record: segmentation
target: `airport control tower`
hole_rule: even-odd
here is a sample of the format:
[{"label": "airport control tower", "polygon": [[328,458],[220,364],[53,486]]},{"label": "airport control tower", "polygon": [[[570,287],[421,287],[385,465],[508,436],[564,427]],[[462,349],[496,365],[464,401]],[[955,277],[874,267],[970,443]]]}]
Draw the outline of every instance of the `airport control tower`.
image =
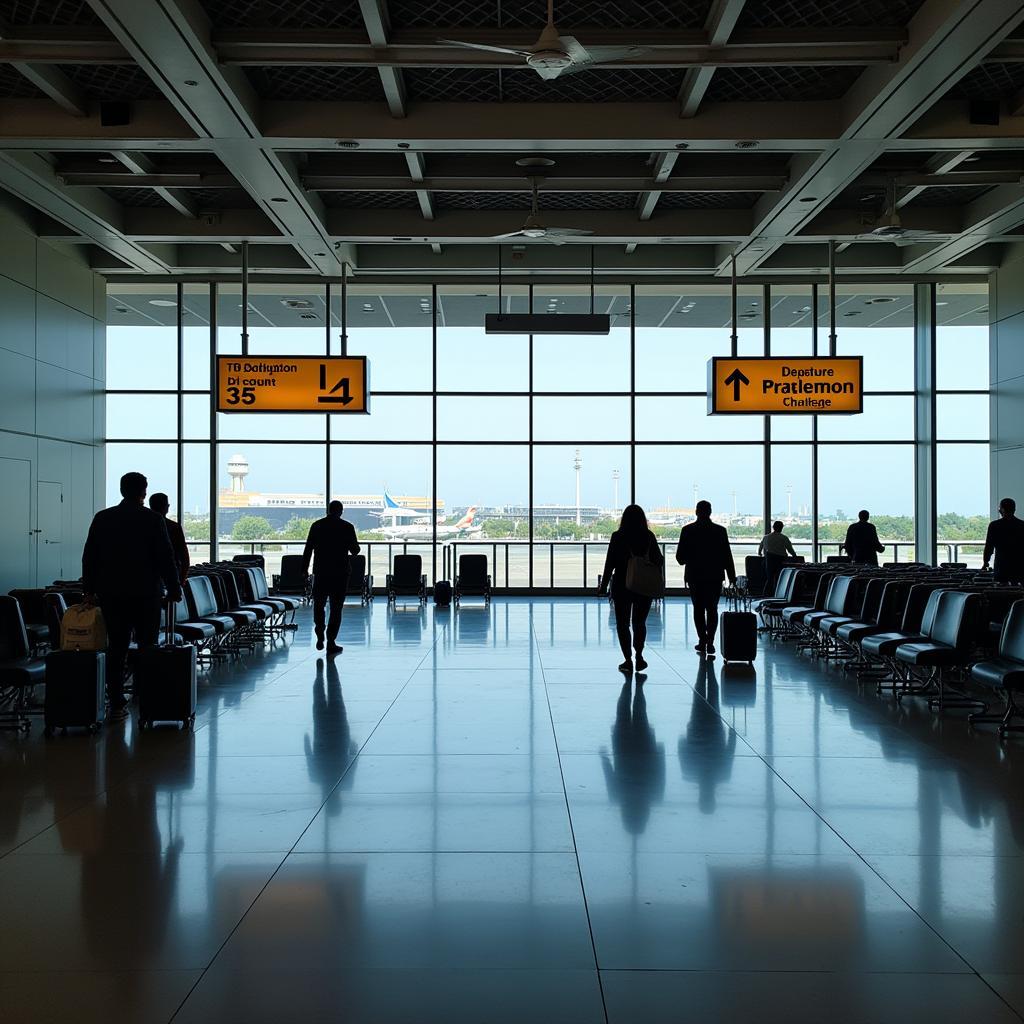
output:
[{"label": "airport control tower", "polygon": [[230,493],[244,493],[245,489],[245,485],[244,481],[249,472],[249,464],[245,456],[240,454],[237,454],[230,457],[227,464],[227,470],[231,481],[230,488]]}]

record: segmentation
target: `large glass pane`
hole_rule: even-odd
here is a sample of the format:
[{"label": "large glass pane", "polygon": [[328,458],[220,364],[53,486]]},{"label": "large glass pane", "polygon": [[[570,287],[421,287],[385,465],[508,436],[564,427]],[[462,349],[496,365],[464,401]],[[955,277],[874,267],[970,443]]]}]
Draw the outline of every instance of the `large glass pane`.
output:
[{"label": "large glass pane", "polygon": [[936,416],[937,436],[939,440],[988,440],[990,435],[989,400],[988,394],[978,395],[945,395],[939,394],[936,401]]},{"label": "large glass pane", "polygon": [[330,452],[331,466],[331,498],[344,502],[346,518],[354,524],[367,559],[368,572],[375,577],[375,586],[383,587],[395,554],[419,554],[429,581],[433,580],[432,525],[433,518],[443,520],[448,513],[442,501],[434,508],[432,480],[432,456],[430,445],[384,445],[332,444]]},{"label": "large glass pane", "polygon": [[[914,535],[914,445],[823,445],[819,445],[819,537],[822,542],[842,543],[847,526],[855,520],[859,510],[867,509],[875,523],[881,540],[888,547],[879,560],[894,561],[897,542],[900,546],[899,561],[910,560]],[[824,553],[836,553],[834,548]]]},{"label": "large glass pane", "polygon": [[519,397],[487,397],[439,396],[437,407],[437,440],[454,442],[472,440],[510,440],[527,441],[529,434],[529,398],[525,396]]},{"label": "large glass pane", "polygon": [[841,415],[822,415],[818,417],[819,440],[912,440],[914,436],[914,420],[913,397],[909,396],[869,396],[864,399],[864,410],[861,414]]},{"label": "large glass pane", "polygon": [[186,389],[208,390],[210,386],[210,286],[206,284],[185,284],[183,290],[183,376],[182,387]]},{"label": "large glass pane", "polygon": [[708,398],[687,396],[677,397],[640,395],[636,400],[636,440],[641,441],[662,441],[666,442],[730,440],[759,441],[763,438],[763,417],[758,415],[708,415]]},{"label": "large glass pane", "polygon": [[[731,293],[728,286],[687,286],[682,294],[678,287],[645,285],[636,287],[636,386],[638,391],[707,393],[707,362],[713,356],[728,356],[730,352]],[[740,355],[763,355],[763,289],[759,286],[742,286],[738,298],[738,343]]]},{"label": "large glass pane", "polygon": [[937,449],[937,532],[940,560],[966,561],[971,566],[981,566],[984,541],[988,524],[996,515],[990,499],[990,461],[987,444],[938,444]]},{"label": "large glass pane", "polygon": [[[544,392],[628,392],[630,388],[630,335],[628,317],[628,295],[619,290],[599,289],[593,306],[596,312],[613,312],[620,309],[622,314],[613,316],[611,331],[607,336],[565,336],[551,335],[535,336],[533,340],[534,390]],[[535,312],[562,313],[586,313],[591,309],[589,288],[535,286],[532,306]]]},{"label": "large glass pane", "polygon": [[210,527],[210,446],[206,444],[185,444],[183,448],[183,492],[181,499],[182,522],[194,561],[204,561],[210,557],[209,543],[211,534]]},{"label": "large glass pane", "polygon": [[534,399],[534,441],[628,441],[630,436],[630,402],[628,397],[538,397]]},{"label": "large glass pane", "polygon": [[222,556],[253,551],[265,554],[268,574],[279,571],[281,553],[300,550],[304,535],[294,521],[322,516],[326,506],[325,492],[326,446],[322,444],[248,444],[240,448],[231,443],[218,446],[217,484],[218,488],[217,532]]},{"label": "large glass pane", "polygon": [[433,423],[433,411],[432,398],[428,395],[418,396],[387,396],[377,395],[370,398],[370,414],[333,415],[331,422],[332,440],[419,441],[428,441],[432,439]]},{"label": "large glass pane", "polygon": [[[484,316],[498,311],[497,289],[472,286],[445,286],[438,288],[437,381],[438,391],[485,391],[526,392],[529,388],[529,336],[485,335]],[[523,312],[527,310],[528,288],[503,289],[502,306],[506,312]]]},{"label": "large glass pane", "polygon": [[771,498],[770,519],[784,521],[786,534],[793,543],[797,553],[805,556],[810,561],[814,560],[811,545],[813,535],[812,524],[812,453],[810,445],[773,445],[771,449]]},{"label": "large glass pane", "polygon": [[437,494],[445,502],[445,516],[438,524],[439,558],[452,574],[456,573],[460,554],[486,554],[494,586],[527,587],[529,575],[528,547],[529,451],[526,446],[499,446],[441,445],[437,451]]},{"label": "large glass pane", "polygon": [[140,444],[122,443],[107,443],[105,447],[106,473],[106,505],[114,505],[121,501],[119,486],[120,477],[127,472],[141,472],[148,478],[148,494],[159,492],[168,494],[173,508],[178,509],[177,478],[177,448],[175,444],[144,443]]},{"label": "large glass pane", "polygon": [[[912,391],[914,386],[914,298],[912,285],[857,285],[839,284],[836,289],[837,355],[863,355],[865,389],[869,391]],[[827,355],[829,326],[828,289],[822,286],[819,290],[819,354]]]},{"label": "large glass pane", "polygon": [[[183,395],[183,437],[191,439],[208,439],[210,435],[210,411],[211,399],[209,394],[195,395]],[[246,422],[243,418],[242,423]]]},{"label": "large glass pane", "polygon": [[813,290],[809,284],[772,284],[770,291],[770,325],[770,354],[781,356],[814,356]]},{"label": "large glass pane", "polygon": [[106,432],[108,438],[161,438],[174,439],[177,435],[177,397],[173,395],[156,395],[108,394],[106,398]]},{"label": "large glass pane", "polygon": [[988,390],[990,382],[989,364],[990,360],[989,332],[988,287],[984,281],[972,284],[953,282],[936,285],[936,380],[938,390]]},{"label": "large glass pane", "polygon": [[[233,413],[217,413],[218,438],[225,440],[324,440],[326,436],[326,419],[323,414],[311,413],[270,413],[237,412]],[[360,415],[358,419],[366,419],[366,415]]]},{"label": "large glass pane", "polygon": [[175,285],[149,284],[145,285],[114,282],[108,288],[108,324],[106,329],[107,389],[174,390],[178,387],[177,339],[177,294]]},{"label": "large glass pane", "polygon": [[[432,387],[432,302],[430,286],[396,286],[384,289],[374,286],[349,286],[347,296],[347,315],[348,355],[367,355],[370,365],[370,384],[372,392],[389,391],[430,391]],[[335,283],[331,288],[332,354],[340,354],[341,312],[341,285]]]},{"label": "large glass pane", "polygon": [[[745,555],[755,553],[761,538],[763,525],[763,447],[759,445],[713,446],[665,446],[638,446],[636,453],[637,501],[646,511],[654,532],[668,542],[677,539],[681,526],[693,520],[695,504],[700,500],[710,500],[715,520],[727,526],[737,564],[742,566]],[[682,573],[670,559],[668,578],[671,586],[682,585]]]}]

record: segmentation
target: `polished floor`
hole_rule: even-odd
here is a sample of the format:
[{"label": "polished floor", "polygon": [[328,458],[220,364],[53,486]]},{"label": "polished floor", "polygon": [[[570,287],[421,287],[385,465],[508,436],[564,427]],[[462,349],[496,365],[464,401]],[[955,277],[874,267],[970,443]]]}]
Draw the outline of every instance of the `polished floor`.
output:
[{"label": "polished floor", "polygon": [[115,725],[98,736],[0,737],[0,1022],[216,1023],[557,1024],[716,1022],[996,1024],[1024,1019],[1024,741],[1005,744],[909,701],[899,706],[780,645],[763,649],[753,670],[698,660],[683,601],[652,612],[646,681],[623,685],[608,604],[596,599],[521,599],[453,610],[348,606],[343,629],[344,655],[326,663],[313,648],[309,620],[276,648],[205,674],[195,734]]}]

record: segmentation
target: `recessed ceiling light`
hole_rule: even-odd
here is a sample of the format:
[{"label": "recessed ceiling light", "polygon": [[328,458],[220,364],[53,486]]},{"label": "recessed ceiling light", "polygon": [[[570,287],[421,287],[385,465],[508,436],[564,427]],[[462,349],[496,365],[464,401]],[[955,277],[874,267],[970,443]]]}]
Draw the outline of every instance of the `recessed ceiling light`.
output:
[{"label": "recessed ceiling light", "polygon": [[735,148],[742,149],[749,149],[756,148],[759,144],[759,142],[755,140],[740,140],[735,143]]},{"label": "recessed ceiling light", "polygon": [[271,197],[271,202],[278,203],[286,203],[288,200],[284,197]]},{"label": "recessed ceiling light", "polygon": [[887,303],[896,301],[896,298],[893,296],[878,296],[873,299],[868,301],[875,304],[882,303]]},{"label": "recessed ceiling light", "polygon": [[395,241],[412,241],[411,236],[394,236],[393,239]]},{"label": "recessed ceiling light", "polygon": [[410,144],[406,142],[401,142],[397,144],[400,149],[406,150],[410,148]]},{"label": "recessed ceiling light", "polygon": [[360,144],[358,141],[351,139],[344,139],[336,141],[336,146],[340,148],[352,149],[359,148]]},{"label": "recessed ceiling light", "polygon": [[123,306],[115,307],[115,312],[121,314],[125,314],[129,312],[128,308]]},{"label": "recessed ceiling light", "polygon": [[150,305],[161,307],[174,307],[178,304],[175,300],[167,299],[152,299],[148,301]]},{"label": "recessed ceiling light", "polygon": [[818,201],[818,197],[814,196],[804,196],[806,197],[801,197],[799,201],[803,203],[810,203]]},{"label": "recessed ceiling light", "polygon": [[198,80],[189,79],[184,81],[185,86],[194,87],[198,86]]},{"label": "recessed ceiling light", "polygon": [[517,159],[515,162],[518,167],[525,168],[533,168],[552,167],[556,163],[553,159],[545,157],[538,157],[525,157]]},{"label": "recessed ceiling light", "polygon": [[860,311],[851,311],[843,314],[846,317],[851,317],[860,315]]},{"label": "recessed ceiling light", "polygon": [[324,252],[318,252],[313,254],[316,257],[325,257],[328,255]]},{"label": "recessed ceiling light", "polygon": [[948,305],[948,301],[939,301],[935,303],[938,306],[944,306]]},{"label": "recessed ceiling light", "polygon": [[685,142],[680,142],[675,145],[676,150],[685,150],[689,148],[689,144]]}]

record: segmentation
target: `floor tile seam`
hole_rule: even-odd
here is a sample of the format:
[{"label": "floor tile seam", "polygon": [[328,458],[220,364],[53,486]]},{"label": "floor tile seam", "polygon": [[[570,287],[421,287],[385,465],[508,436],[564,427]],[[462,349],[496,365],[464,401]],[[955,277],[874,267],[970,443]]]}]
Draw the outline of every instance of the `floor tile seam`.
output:
[{"label": "floor tile seam", "polygon": [[[409,678],[359,748],[335,784],[328,793],[322,796],[320,806],[256,894],[202,969],[199,976],[182,999],[167,1023],[171,1024],[180,1013],[232,938],[237,932],[256,904],[272,883],[289,857],[296,852],[296,848],[308,831],[313,822],[326,806],[346,776],[350,772],[360,753],[393,706],[411,679],[412,673],[420,667],[436,645],[432,643],[421,660],[411,672]],[[312,655],[299,664],[313,659]]]},{"label": "floor tile seam", "polygon": [[578,881],[591,944],[591,948],[603,1013],[606,1024],[610,1021],[602,980],[596,940],[582,869],[565,778],[547,683],[532,613],[531,601],[530,629],[538,654],[538,661],[555,745],[555,754],[558,760],[558,769],[561,780],[572,846],[572,853],[575,859]]}]

